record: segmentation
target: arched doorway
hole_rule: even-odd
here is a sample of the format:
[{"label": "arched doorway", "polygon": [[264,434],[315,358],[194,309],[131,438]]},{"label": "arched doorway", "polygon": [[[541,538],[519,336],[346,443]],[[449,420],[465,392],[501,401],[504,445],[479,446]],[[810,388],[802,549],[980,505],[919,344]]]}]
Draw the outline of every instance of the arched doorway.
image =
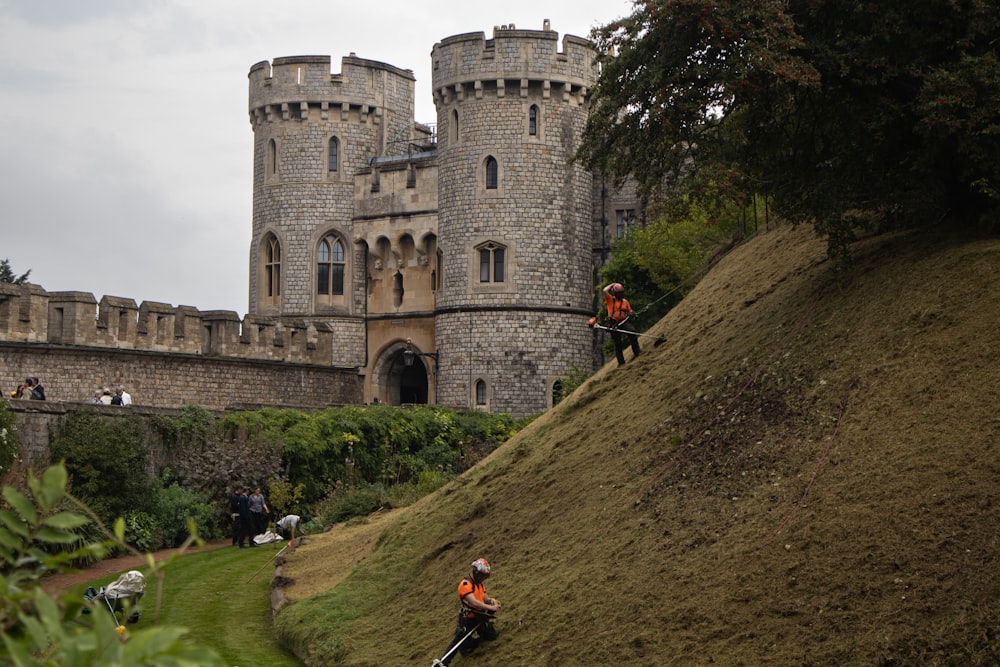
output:
[{"label": "arched doorway", "polygon": [[399,382],[399,398],[400,404],[426,404],[428,400],[428,379],[426,369],[422,360],[416,358],[411,366],[403,365],[403,371],[400,375]]},{"label": "arched doorway", "polygon": [[[389,346],[383,351],[375,368],[373,390],[386,403],[392,405],[425,404],[429,402],[431,380],[426,360],[418,355],[404,355],[406,344],[402,341]],[[411,364],[407,366],[407,356]]]}]

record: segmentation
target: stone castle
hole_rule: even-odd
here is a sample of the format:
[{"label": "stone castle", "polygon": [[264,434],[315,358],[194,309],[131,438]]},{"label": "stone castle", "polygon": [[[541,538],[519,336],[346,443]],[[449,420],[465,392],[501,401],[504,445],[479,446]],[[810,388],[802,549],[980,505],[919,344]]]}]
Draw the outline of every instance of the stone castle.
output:
[{"label": "stone castle", "polygon": [[[591,368],[600,355],[587,320],[598,308],[594,283],[612,240],[644,213],[635,192],[610,189],[599,176],[571,161],[586,121],[589,91],[598,76],[591,42],[568,34],[561,42],[546,20],[540,31],[498,26],[489,40],[482,32],[457,35],[435,43],[431,54],[436,126],[415,123],[413,71],[351,55],[342,59],[340,73],[332,73],[329,56],[294,56],[256,63],[249,71],[249,116],[254,138],[253,216],[249,266],[249,314],[241,320],[233,313],[145,303],[76,293],[47,293],[36,286],[9,287],[0,293],[0,360],[23,370],[25,359],[46,368],[41,348],[70,345],[79,351],[99,347],[125,351],[183,358],[186,372],[206,358],[242,364],[261,389],[219,397],[220,403],[265,402],[260,394],[270,394],[274,404],[321,405],[344,402],[437,403],[463,409],[506,411],[521,417],[542,411],[558,400],[561,380],[574,368]],[[303,379],[293,392],[275,391],[270,377],[287,378],[290,367]],[[176,398],[149,389],[148,396],[169,403]],[[13,358],[6,351],[9,344],[21,344]],[[161,387],[172,381],[163,370]]]}]

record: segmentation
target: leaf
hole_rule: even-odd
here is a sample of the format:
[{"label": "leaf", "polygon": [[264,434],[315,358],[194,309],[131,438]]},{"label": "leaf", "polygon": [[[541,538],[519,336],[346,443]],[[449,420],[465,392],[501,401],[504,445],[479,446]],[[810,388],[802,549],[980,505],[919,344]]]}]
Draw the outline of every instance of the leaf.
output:
[{"label": "leaf", "polygon": [[53,507],[64,497],[68,476],[64,463],[51,466],[45,470],[42,476],[40,494],[42,503],[48,508]]},{"label": "leaf", "polygon": [[73,533],[58,529],[46,526],[41,526],[35,535],[38,541],[54,544],[71,544],[78,541],[79,537]]},{"label": "leaf", "polygon": [[118,517],[114,524],[113,531],[114,535],[119,542],[125,542],[125,521],[123,517]]},{"label": "leaf", "polygon": [[3,489],[3,496],[17,512],[18,514],[30,524],[35,525],[38,520],[36,509],[30,499],[12,487],[6,485]]},{"label": "leaf", "polygon": [[60,512],[44,519],[41,525],[68,530],[75,529],[90,523],[90,519],[82,515],[71,512]]},{"label": "leaf", "polygon": [[0,521],[10,531],[15,534],[25,538],[29,536],[29,529],[21,518],[8,510],[0,510]]}]

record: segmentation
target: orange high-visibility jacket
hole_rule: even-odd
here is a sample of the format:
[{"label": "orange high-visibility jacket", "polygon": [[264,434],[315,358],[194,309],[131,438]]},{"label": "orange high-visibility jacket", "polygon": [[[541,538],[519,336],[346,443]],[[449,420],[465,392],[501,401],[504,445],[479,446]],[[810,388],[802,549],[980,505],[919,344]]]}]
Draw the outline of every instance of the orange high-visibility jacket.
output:
[{"label": "orange high-visibility jacket", "polygon": [[618,299],[606,292],[605,297],[606,306],[609,319],[613,320],[614,322],[619,323],[627,319],[633,312],[631,307],[627,299]]},{"label": "orange high-visibility jacket", "polygon": [[465,601],[465,596],[471,592],[476,600],[485,604],[486,591],[483,583],[476,583],[468,578],[464,578],[458,586],[458,594],[462,603],[462,614],[466,617],[473,617],[476,613]]}]

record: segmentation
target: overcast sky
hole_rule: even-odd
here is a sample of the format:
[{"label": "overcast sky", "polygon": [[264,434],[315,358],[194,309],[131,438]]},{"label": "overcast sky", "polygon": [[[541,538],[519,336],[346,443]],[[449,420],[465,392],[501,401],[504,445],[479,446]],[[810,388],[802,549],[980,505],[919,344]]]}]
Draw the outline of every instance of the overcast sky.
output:
[{"label": "overcast sky", "polygon": [[430,52],[435,42],[455,34],[482,31],[490,38],[493,26],[512,23],[522,29],[540,29],[546,17],[559,35],[588,36],[591,28],[630,13],[631,0],[506,0],[497,4],[451,0],[301,0],[287,3],[253,0],[0,0],[0,132],[3,138],[0,173],[0,259],[8,258],[17,276],[31,269],[30,281],[50,291],[77,291],[173,304],[246,313],[252,193],[252,131],[248,120],[247,75],[253,63],[291,55],[331,55],[333,72],[340,72],[340,58],[351,53],[413,71],[416,78],[416,121],[432,124],[436,119],[430,89]]}]

